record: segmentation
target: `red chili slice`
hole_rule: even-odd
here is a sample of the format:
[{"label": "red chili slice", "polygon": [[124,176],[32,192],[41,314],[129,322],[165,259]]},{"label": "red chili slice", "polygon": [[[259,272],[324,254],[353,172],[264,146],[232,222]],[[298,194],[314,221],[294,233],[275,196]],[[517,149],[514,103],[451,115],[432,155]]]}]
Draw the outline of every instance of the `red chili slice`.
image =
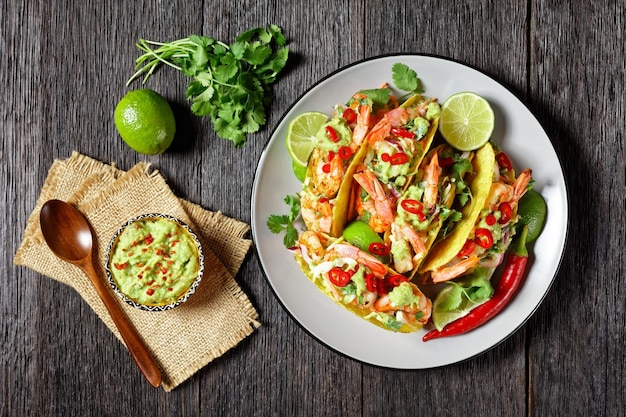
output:
[{"label": "red chili slice", "polygon": [[409,158],[407,154],[403,152],[399,152],[390,156],[390,160],[389,161],[391,165],[399,165],[407,163]]},{"label": "red chili slice", "polygon": [[388,282],[384,279],[377,279],[376,286],[377,293],[380,295],[385,295],[389,293],[389,287]]},{"label": "red chili slice", "polygon": [[349,124],[356,122],[357,118],[357,113],[351,108],[346,108],[343,112],[342,116],[346,121]]},{"label": "red chili slice", "polygon": [[345,271],[338,267],[335,267],[328,271],[329,281],[330,279],[331,283],[339,287],[345,287],[350,281],[351,277],[349,273]]},{"label": "red chili slice", "polygon": [[379,256],[385,256],[389,254],[389,247],[383,243],[378,242],[374,242],[369,245],[368,250],[371,254]]},{"label": "red chili slice", "polygon": [[370,273],[365,275],[366,285],[366,289],[370,292],[376,292],[377,284],[378,279],[374,276],[375,275]]},{"label": "red chili slice", "polygon": [[387,278],[389,283],[392,287],[396,287],[400,285],[401,283],[405,282],[409,282],[409,279],[402,275],[396,274],[398,275],[393,275]]},{"label": "red chili slice", "polygon": [[465,257],[470,255],[474,250],[476,246],[476,242],[470,239],[468,239],[461,250],[457,255],[457,257]]},{"label": "red chili slice", "polygon": [[453,165],[454,163],[454,158],[452,157],[440,157],[438,160],[440,167],[449,167]]},{"label": "red chili slice", "polygon": [[413,199],[405,199],[401,201],[401,205],[403,209],[410,213],[418,215],[423,212],[423,207],[422,203],[417,200]]},{"label": "red chili slice", "polygon": [[347,146],[343,146],[339,148],[338,153],[339,157],[343,160],[349,159],[352,155],[352,150]]},{"label": "red chili slice", "polygon": [[485,217],[485,221],[487,225],[491,226],[495,224],[496,223],[496,219],[494,215],[490,213]]},{"label": "red chili slice", "polygon": [[507,155],[503,152],[501,152],[496,155],[496,160],[500,168],[508,170],[513,170],[512,165],[510,160]]},{"label": "red chili slice", "polygon": [[391,129],[391,133],[397,136],[406,138],[411,139],[415,138],[416,134],[406,129],[396,127],[392,127]]},{"label": "red chili slice", "polygon": [[336,153],[332,151],[329,151],[328,154],[328,161],[331,162],[334,158],[336,155]]},{"label": "red chili slice", "polygon": [[325,129],[328,136],[333,142],[337,142],[339,141],[339,137],[335,129],[331,126],[326,126]]},{"label": "red chili slice", "polygon": [[475,242],[480,246],[485,249],[490,248],[494,243],[492,234],[488,229],[484,228],[480,228],[475,231]]},{"label": "red chili slice", "polygon": [[327,163],[322,166],[322,171],[325,173],[330,173],[331,167],[330,168],[330,164]]},{"label": "red chili slice", "polygon": [[501,202],[498,208],[501,214],[499,221],[498,219],[498,223],[502,224],[506,224],[511,219],[512,213],[512,209],[511,205],[507,202]]},{"label": "red chili slice", "polygon": [[384,162],[388,162],[390,161],[390,157],[388,153],[383,153],[381,156],[381,160]]}]

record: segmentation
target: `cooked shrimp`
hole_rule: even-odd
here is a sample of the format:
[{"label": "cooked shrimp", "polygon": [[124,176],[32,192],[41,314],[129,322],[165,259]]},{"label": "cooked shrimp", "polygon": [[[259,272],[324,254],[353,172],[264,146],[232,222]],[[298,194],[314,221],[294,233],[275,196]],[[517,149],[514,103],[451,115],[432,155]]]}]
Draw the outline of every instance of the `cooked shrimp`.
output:
[{"label": "cooked shrimp", "polygon": [[351,149],[354,153],[360,147],[370,128],[371,114],[372,109],[371,106],[361,103],[362,99],[366,99],[368,97],[361,93],[357,93],[352,97],[355,99],[350,107],[357,112],[357,119],[356,124],[353,130],[352,139],[350,146]]},{"label": "cooked shrimp", "polygon": [[436,270],[431,272],[429,282],[436,283],[445,282],[460,276],[464,273],[468,271],[473,267],[477,265],[479,261],[479,256],[474,255],[455,263],[450,266],[445,266]]},{"label": "cooked shrimp", "polygon": [[312,193],[310,189],[302,190],[300,198],[302,218],[308,230],[312,230],[317,232],[330,233],[332,225],[332,206],[327,198],[320,197]]},{"label": "cooked shrimp", "polygon": [[387,272],[385,265],[375,257],[350,244],[341,243],[330,247],[325,256],[328,261],[340,257],[346,257],[355,260],[356,262],[365,266],[376,276],[380,278],[384,277]]},{"label": "cooked shrimp", "polygon": [[432,157],[424,172],[424,180],[426,184],[422,201],[425,207],[429,209],[436,205],[438,194],[438,185],[441,172],[441,169],[438,162],[438,155],[435,151]]},{"label": "cooked shrimp", "polygon": [[496,182],[492,183],[486,202],[485,207],[492,211],[496,210],[499,204],[503,202],[508,202],[512,207],[516,206],[519,200],[524,194],[531,179],[531,169],[526,169],[520,174],[512,185],[507,184],[503,182]]},{"label": "cooked shrimp", "polygon": [[408,272],[418,265],[421,260],[426,254],[427,250],[422,236],[418,233],[410,226],[405,224],[401,226],[394,222],[391,226],[391,231],[390,238],[392,242],[392,249],[394,244],[402,244],[403,241],[409,244],[413,252],[412,258],[410,252],[406,258],[395,256],[393,257],[394,263],[394,268],[401,273]]},{"label": "cooked shrimp", "polygon": [[309,264],[318,262],[322,260],[325,253],[325,249],[321,242],[320,236],[315,232],[311,230],[307,230],[300,235],[298,241],[298,245],[300,248],[301,253],[303,257]]},{"label": "cooked shrimp", "polygon": [[314,189],[316,193],[330,199],[335,196],[339,190],[345,169],[342,159],[336,156],[329,158],[329,153],[318,148],[314,150],[309,161],[311,177],[311,182],[308,184]]},{"label": "cooked shrimp", "polygon": [[372,145],[377,142],[386,138],[390,135],[391,129],[393,127],[401,127],[407,124],[412,119],[425,114],[425,108],[423,104],[419,107],[407,107],[409,108],[399,107],[395,108],[386,112],[383,116],[371,129],[366,138],[370,145]]},{"label": "cooked shrimp", "polygon": [[374,211],[369,213],[377,216],[376,222],[378,226],[375,230],[379,233],[386,231],[394,220],[394,215],[391,203],[387,196],[385,191],[382,185],[377,178],[374,173],[368,170],[364,170],[353,175],[355,181],[369,194],[373,201],[373,207]]},{"label": "cooked shrimp", "polygon": [[528,185],[531,179],[532,173],[531,169],[526,169],[518,176],[513,185],[514,191],[514,196],[515,202],[518,202],[520,198],[524,195],[527,190]]},{"label": "cooked shrimp", "polygon": [[[413,291],[414,295],[418,296],[420,301],[419,305],[414,303],[403,307],[399,310],[399,306],[394,306],[388,294],[379,297],[374,303],[373,310],[380,312],[390,312],[397,311],[407,323],[412,324],[416,323],[425,324],[431,316],[432,308],[432,303],[415,284],[409,283]],[[422,312],[420,320],[416,318],[416,314]]]}]

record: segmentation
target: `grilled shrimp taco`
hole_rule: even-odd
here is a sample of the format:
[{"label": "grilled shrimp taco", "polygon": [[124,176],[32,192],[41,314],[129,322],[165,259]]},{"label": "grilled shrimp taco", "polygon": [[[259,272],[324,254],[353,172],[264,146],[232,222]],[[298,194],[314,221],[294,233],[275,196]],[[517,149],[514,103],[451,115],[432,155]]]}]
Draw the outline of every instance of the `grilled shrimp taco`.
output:
[{"label": "grilled shrimp taco", "polygon": [[412,182],[419,171],[420,164],[432,144],[438,126],[439,105],[433,100],[416,96],[409,100],[410,105],[388,111],[376,125],[371,129],[366,138],[366,148],[361,165],[355,157],[354,176],[355,188],[352,193],[356,215],[362,220],[366,222],[378,233],[388,232],[394,219],[395,204],[398,198]]},{"label": "grilled shrimp taco", "polygon": [[346,223],[349,200],[355,167],[362,162],[367,150],[365,138],[370,129],[388,109],[395,107],[395,101],[377,105],[360,91],[348,101],[347,107],[336,106],[333,117],[321,127],[315,138],[315,147],[309,160],[301,197],[303,219],[308,229],[328,234],[335,237],[340,236]]},{"label": "grilled shrimp taco", "polygon": [[407,333],[419,330],[427,323],[431,315],[432,303],[414,283],[386,266],[375,257],[340,239],[330,242],[324,236],[312,231],[306,231],[300,235],[298,245],[294,250],[296,259],[306,276],[323,292],[338,304],[362,318],[384,329]]},{"label": "grilled shrimp taco", "polygon": [[411,278],[415,273],[434,243],[444,223],[452,221],[454,211],[452,207],[455,200],[457,184],[463,181],[463,168],[455,168],[459,165],[470,164],[473,157],[473,152],[460,152],[447,145],[440,145],[429,151],[423,160],[418,173],[398,199],[396,214],[387,237],[391,244],[391,251],[394,269],[401,273],[410,273]]},{"label": "grilled shrimp taco", "polygon": [[479,266],[495,268],[501,262],[515,232],[515,225],[518,221],[517,210],[517,202],[526,191],[531,178],[531,169],[525,170],[516,178],[511,166],[501,166],[492,145],[488,143],[477,151],[473,163],[474,171],[470,186],[472,197],[471,203],[464,209],[462,219],[452,233],[434,245],[419,270],[424,282],[436,283],[450,280],[465,274]]}]

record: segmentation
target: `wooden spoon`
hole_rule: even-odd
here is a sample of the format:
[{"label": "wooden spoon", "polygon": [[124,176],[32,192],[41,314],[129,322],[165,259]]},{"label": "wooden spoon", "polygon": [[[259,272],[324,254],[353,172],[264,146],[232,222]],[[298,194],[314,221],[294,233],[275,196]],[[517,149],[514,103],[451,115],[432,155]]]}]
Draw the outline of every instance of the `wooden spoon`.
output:
[{"label": "wooden spoon", "polygon": [[53,253],[59,258],[77,266],[89,277],[117,327],[128,349],[141,371],[152,386],[157,387],[161,384],[162,378],[158,366],[128,319],[119,306],[105,283],[98,275],[94,267],[93,258],[93,236],[91,228],[86,218],[71,205],[59,200],[49,200],[43,206],[40,213],[40,224],[45,241]]}]

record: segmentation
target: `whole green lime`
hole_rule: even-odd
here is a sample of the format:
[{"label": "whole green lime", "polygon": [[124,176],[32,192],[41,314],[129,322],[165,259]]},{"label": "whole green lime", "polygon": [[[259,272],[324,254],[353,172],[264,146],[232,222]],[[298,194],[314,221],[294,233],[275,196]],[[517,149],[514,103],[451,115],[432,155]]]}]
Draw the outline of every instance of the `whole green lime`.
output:
[{"label": "whole green lime", "polygon": [[168,102],[160,95],[151,89],[137,89],[129,92],[120,100],[115,109],[114,120],[117,130],[124,141],[134,150],[140,153],[151,155],[163,153],[171,144],[175,136],[176,126],[174,115]]},{"label": "whole green lime", "polygon": [[541,194],[532,188],[526,192],[520,199],[518,205],[518,213],[521,219],[522,223],[528,225],[528,233],[526,242],[529,243],[537,239],[544,227],[547,213],[547,206],[545,201]]}]

